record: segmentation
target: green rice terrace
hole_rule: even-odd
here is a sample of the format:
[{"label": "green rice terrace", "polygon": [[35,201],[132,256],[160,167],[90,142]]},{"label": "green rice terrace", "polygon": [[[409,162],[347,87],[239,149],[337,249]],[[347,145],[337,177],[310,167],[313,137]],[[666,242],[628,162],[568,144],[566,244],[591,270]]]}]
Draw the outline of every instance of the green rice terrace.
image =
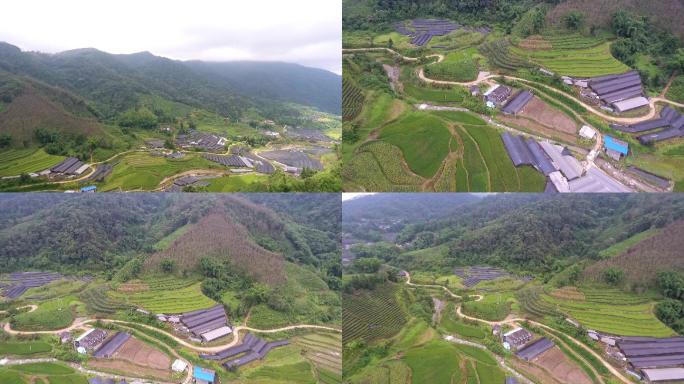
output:
[{"label": "green rice terrace", "polygon": [[[343,312],[344,377],[351,383],[376,383],[455,382],[503,383],[505,377],[540,383],[627,383],[648,371],[630,343],[680,342],[684,330],[675,318],[681,300],[673,290],[682,286],[684,265],[677,255],[682,228],[682,215],[658,226],[659,218],[681,208],[682,198],[675,197],[647,215],[641,232],[630,232],[628,223],[632,214],[653,208],[659,196],[642,200],[628,196],[584,196],[500,195],[474,199],[466,194],[372,194],[343,202],[343,238],[350,248],[344,259]],[[547,217],[548,209],[564,210],[573,205],[571,216],[591,211],[595,214],[565,228],[574,232],[591,225],[591,235],[572,244],[574,249],[590,242],[603,257],[595,258],[581,252],[563,256],[562,234],[540,228],[557,226]],[[664,350],[659,358],[650,357],[658,370],[676,366],[681,352]],[[538,268],[537,254],[563,266],[551,271]],[[518,235],[528,239],[524,247],[515,248]],[[600,214],[593,210],[599,206],[608,209]],[[649,268],[641,266],[647,259]]]},{"label": "green rice terrace", "polygon": [[[97,210],[85,203],[85,196],[58,194],[8,194],[0,197],[0,207],[9,204],[28,214],[19,218],[20,224],[7,221],[7,209],[0,216],[0,265],[0,382],[16,384],[55,383],[84,384],[95,378],[155,383],[193,383],[200,368],[220,382],[278,384],[342,383],[342,321],[339,288],[335,255],[339,246],[331,233],[338,224],[328,218],[339,216],[339,198],[332,194],[313,195],[305,203],[284,194],[246,196],[194,194],[104,194],[96,200]],[[107,232],[107,240],[99,243],[105,253],[117,256],[113,265],[94,255],[84,256],[85,264],[68,259],[38,268],[36,255],[71,253],[67,249],[96,243],[93,237],[104,238]],[[40,219],[57,211],[75,213],[69,218],[89,226],[90,232],[84,237],[74,237],[74,227]],[[52,237],[45,243],[27,240],[24,236],[42,236],[48,231]],[[282,252],[297,252],[303,259],[286,261]],[[36,246],[29,251],[12,245],[29,241]],[[15,250],[23,254],[21,263],[11,262]],[[282,232],[300,239],[296,244]],[[57,238],[80,240],[58,243]]]},{"label": "green rice terrace", "polygon": [[[669,107],[684,111],[681,95],[681,66],[676,58],[683,41],[671,29],[663,31],[652,18],[642,22],[638,13],[614,10],[606,17],[614,23],[597,22],[590,16],[593,10],[581,5],[549,4],[532,0],[514,17],[488,5],[475,6],[480,12],[450,9],[440,10],[440,17],[429,13],[428,6],[375,2],[344,0],[343,49],[343,119],[342,166],[343,191],[354,192],[538,192],[549,190],[561,192],[654,192],[679,191],[684,185],[684,175],[679,170],[684,133],[679,120],[656,124]],[[506,146],[503,133],[561,146],[574,171],[564,167],[552,150],[531,150],[521,158],[514,145]],[[478,124],[435,114],[452,110],[480,118]],[[544,156],[550,159],[550,168],[539,163]],[[618,142],[621,150],[616,153],[612,143]],[[666,38],[667,49],[658,44]],[[636,74],[639,81],[626,79]],[[381,22],[373,17],[382,13]]]}]

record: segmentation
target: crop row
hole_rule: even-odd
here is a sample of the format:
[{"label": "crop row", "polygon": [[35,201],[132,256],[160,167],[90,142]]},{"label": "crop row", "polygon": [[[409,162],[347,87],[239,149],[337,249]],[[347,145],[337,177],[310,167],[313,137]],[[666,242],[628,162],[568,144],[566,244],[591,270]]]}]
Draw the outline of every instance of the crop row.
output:
[{"label": "crop row", "polygon": [[120,310],[124,310],[130,308],[130,306],[113,299],[107,295],[108,287],[103,285],[101,286],[90,288],[84,291],[80,295],[80,299],[84,301],[89,311],[100,314],[112,314]]},{"label": "crop row", "polygon": [[529,62],[522,58],[510,54],[510,43],[506,40],[499,40],[483,44],[480,48],[481,53],[486,56],[491,64],[501,68],[514,71],[520,68],[531,68],[532,66]]},{"label": "crop row", "polygon": [[364,96],[361,89],[351,81],[343,77],[343,120],[353,120],[360,112],[362,108],[364,100]]},{"label": "crop row", "polygon": [[346,295],[343,313],[343,327],[345,331],[343,335],[343,341],[346,342],[360,338],[367,340],[371,340],[379,338],[389,337],[397,333],[402,327],[406,320],[405,316],[397,301],[394,288],[388,287],[389,288],[378,289],[373,291],[350,295]]},{"label": "crop row", "polygon": [[390,183],[398,185],[418,185],[422,183],[422,179],[412,174],[401,161],[403,154],[400,149],[393,145],[382,141],[374,141],[362,146],[358,152],[367,152],[371,153],[381,168],[383,173]]},{"label": "crop row", "polygon": [[558,313],[554,305],[551,304],[542,299],[543,291],[540,287],[531,287],[529,288],[521,289],[516,294],[520,306],[527,312],[535,316],[541,317],[548,316],[556,316]]}]

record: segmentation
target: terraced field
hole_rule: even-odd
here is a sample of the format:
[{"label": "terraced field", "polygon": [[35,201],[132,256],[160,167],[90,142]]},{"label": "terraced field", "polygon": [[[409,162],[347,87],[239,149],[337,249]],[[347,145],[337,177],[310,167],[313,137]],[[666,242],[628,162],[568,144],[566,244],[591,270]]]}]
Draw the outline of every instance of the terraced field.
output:
[{"label": "terraced field", "polygon": [[104,191],[120,190],[150,190],[156,188],[164,178],[187,170],[196,169],[208,169],[221,168],[218,164],[209,161],[196,154],[187,154],[183,157],[179,159],[171,159],[160,156],[153,156],[147,153],[132,153],[124,156],[114,167],[112,173],[106,180],[100,189]]},{"label": "terraced field", "polygon": [[303,347],[304,355],[315,367],[319,382],[326,384],[342,383],[342,340],[340,334],[308,334],[295,339],[295,342]]},{"label": "terraced field", "polygon": [[364,98],[361,88],[355,85],[351,80],[344,78],[343,81],[343,120],[353,120],[360,112],[363,106]]},{"label": "terraced field", "polygon": [[9,176],[14,176],[26,173],[39,172],[52,167],[64,160],[64,156],[57,156],[48,154],[42,149],[37,150],[33,149],[10,149],[0,153],[0,177]]},{"label": "terraced field", "polygon": [[[425,190],[443,192],[468,191],[474,192],[489,191],[542,191],[545,184],[545,177],[530,167],[515,168],[507,155],[498,131],[488,126],[480,117],[470,113],[447,111],[433,112],[415,112],[383,128],[380,139],[359,146],[354,156],[344,165],[343,176],[348,190],[411,192]],[[424,186],[429,179],[431,186]]]},{"label": "terraced field", "polygon": [[121,310],[125,310],[132,307],[120,301],[114,299],[106,294],[111,289],[105,285],[100,285],[102,286],[93,287],[86,290],[80,294],[80,299],[87,304],[86,305],[89,311],[98,314],[102,314],[109,315]]},{"label": "terraced field", "polygon": [[72,368],[60,363],[31,363],[29,364],[16,365],[5,367],[0,367],[0,382],[10,384],[37,384],[41,383],[60,384],[87,384],[88,382],[85,376],[80,375]]},{"label": "terraced field", "polygon": [[450,133],[443,121],[429,114],[417,112],[410,114],[398,121],[388,125],[383,128],[380,135],[381,139],[400,148],[409,167],[418,175],[428,178],[433,176],[448,153],[449,149]]},{"label": "terraced field", "polygon": [[415,174],[401,161],[403,154],[399,148],[383,141],[372,141],[358,148],[358,153],[345,166],[343,173],[344,178],[356,184],[363,186],[366,191],[419,191],[424,180]]},{"label": "terraced field", "polygon": [[406,316],[397,299],[398,286],[388,285],[372,291],[361,290],[351,294],[343,294],[344,305],[343,312],[343,340],[344,344],[357,339],[362,339],[369,341],[393,336],[403,327],[406,321]]},{"label": "terraced field", "polygon": [[612,334],[628,336],[643,336],[664,337],[672,335],[673,331],[658,320],[653,313],[653,303],[646,297],[633,295],[616,290],[606,289],[581,289],[585,297],[584,301],[579,300],[571,301],[563,299],[558,299],[551,296],[544,296],[543,300],[547,301],[549,305],[557,306],[561,311],[566,313],[585,327]]},{"label": "terraced field", "polygon": [[558,36],[544,37],[544,41],[549,41],[551,48],[547,49],[526,49],[524,45],[510,48],[508,53],[519,61],[530,62],[562,75],[585,77],[591,77],[625,72],[630,69],[611,55],[609,43],[576,35],[565,36]]},{"label": "terraced field", "polygon": [[217,303],[205,296],[201,291],[201,283],[197,283],[187,280],[171,277],[167,278],[145,280],[150,289],[140,292],[124,292],[118,291],[109,293],[111,297],[129,304],[138,306],[154,313],[159,313],[174,314],[209,308]]}]

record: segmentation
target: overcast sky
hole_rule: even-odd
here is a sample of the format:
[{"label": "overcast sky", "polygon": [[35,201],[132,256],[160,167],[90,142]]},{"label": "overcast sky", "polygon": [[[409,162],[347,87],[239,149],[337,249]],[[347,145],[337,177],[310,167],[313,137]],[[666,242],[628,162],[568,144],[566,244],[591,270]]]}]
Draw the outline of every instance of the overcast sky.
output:
[{"label": "overcast sky", "polygon": [[84,0],[22,0],[4,2],[0,14],[0,39],[26,50],[48,52],[52,53],[77,48],[95,48],[112,53],[131,53],[145,51],[173,59],[218,61],[247,60],[285,61],[329,70],[341,74],[341,0],[185,0],[102,1]]}]

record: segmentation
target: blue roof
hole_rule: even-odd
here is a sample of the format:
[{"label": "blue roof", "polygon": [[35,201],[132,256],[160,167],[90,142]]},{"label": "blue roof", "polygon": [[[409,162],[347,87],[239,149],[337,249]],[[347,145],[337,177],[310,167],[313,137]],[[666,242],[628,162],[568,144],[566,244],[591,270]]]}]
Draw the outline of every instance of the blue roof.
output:
[{"label": "blue roof", "polygon": [[88,186],[86,187],[82,187],[80,190],[83,192],[95,191],[98,188],[95,186]]},{"label": "blue roof", "polygon": [[628,148],[628,144],[623,142],[619,142],[615,139],[610,136],[605,136],[604,141],[604,147],[607,149],[613,150],[620,153],[624,155],[627,155],[629,150]]},{"label": "blue roof", "polygon": [[198,379],[199,379],[210,382],[214,382],[215,378],[215,373],[214,371],[203,368],[196,366],[194,366],[193,378]]}]

